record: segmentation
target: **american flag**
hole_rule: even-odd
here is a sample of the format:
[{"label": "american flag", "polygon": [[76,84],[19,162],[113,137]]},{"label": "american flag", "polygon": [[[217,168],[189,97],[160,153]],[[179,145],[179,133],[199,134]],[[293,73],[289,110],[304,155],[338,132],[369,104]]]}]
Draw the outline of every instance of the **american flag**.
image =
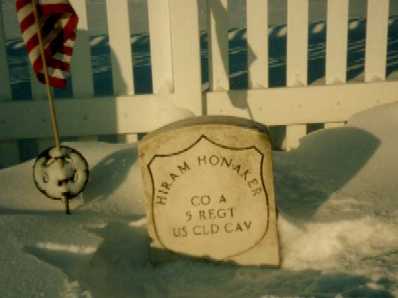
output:
[{"label": "american flag", "polygon": [[66,83],[66,78],[69,72],[74,43],[76,38],[76,31],[78,18],[73,8],[70,4],[68,0],[16,0],[17,15],[24,43],[27,49],[28,55],[33,67],[34,72],[40,82],[45,83],[45,79],[42,59],[41,59],[39,47],[38,28],[33,8],[36,4],[38,15],[38,21],[43,40],[44,53],[49,75],[49,84],[54,87],[61,88],[65,87]]}]

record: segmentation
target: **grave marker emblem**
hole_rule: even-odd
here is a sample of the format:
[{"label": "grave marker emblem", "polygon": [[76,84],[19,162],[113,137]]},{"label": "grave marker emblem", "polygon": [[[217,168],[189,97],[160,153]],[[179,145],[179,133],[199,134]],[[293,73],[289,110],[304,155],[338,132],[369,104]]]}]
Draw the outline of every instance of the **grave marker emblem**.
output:
[{"label": "grave marker emblem", "polygon": [[271,148],[268,137],[258,124],[242,119],[230,117],[216,117],[212,116],[180,121],[148,135],[139,144],[140,155],[146,195],[146,208],[148,216],[148,230],[153,241],[152,246],[176,253],[197,257],[203,257],[223,261],[231,261],[244,265],[279,265],[279,251],[276,224],[275,204],[271,163]]}]

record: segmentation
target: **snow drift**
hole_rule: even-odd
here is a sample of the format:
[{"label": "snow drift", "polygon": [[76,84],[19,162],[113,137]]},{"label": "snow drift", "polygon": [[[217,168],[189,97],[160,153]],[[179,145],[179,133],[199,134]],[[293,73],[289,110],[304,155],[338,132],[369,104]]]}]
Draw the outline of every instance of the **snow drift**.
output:
[{"label": "snow drift", "polygon": [[0,250],[0,297],[319,297],[398,297],[398,208],[397,192],[398,160],[396,156],[398,120],[398,104],[389,104],[355,115],[345,127],[317,131],[304,138],[299,148],[290,152],[274,152],[274,167],[279,214],[279,225],[282,247],[283,264],[281,269],[250,268],[182,259],[157,265],[151,264],[148,253],[149,240],[146,232],[141,175],[137,159],[136,145],[120,145],[100,143],[72,143],[68,145],[80,150],[88,160],[91,167],[91,179],[84,195],[72,202],[73,216],[63,215],[63,204],[47,199],[33,187],[32,160],[0,171],[0,232],[2,239]]}]

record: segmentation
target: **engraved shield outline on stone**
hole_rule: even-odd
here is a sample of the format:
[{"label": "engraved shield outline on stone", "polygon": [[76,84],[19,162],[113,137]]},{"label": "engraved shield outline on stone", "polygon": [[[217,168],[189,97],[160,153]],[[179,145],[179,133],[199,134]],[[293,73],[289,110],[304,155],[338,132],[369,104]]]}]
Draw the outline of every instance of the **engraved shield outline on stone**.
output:
[{"label": "engraved shield outline on stone", "polygon": [[208,137],[206,135],[202,134],[199,138],[190,145],[183,149],[173,153],[167,154],[155,154],[150,160],[147,165],[147,168],[150,176],[152,193],[151,198],[151,209],[150,216],[149,220],[151,220],[153,225],[153,231],[157,240],[161,245],[163,247],[173,252],[178,253],[182,253],[172,249],[165,245],[160,236],[158,232],[156,221],[154,216],[155,202],[155,185],[154,176],[151,167],[152,163],[158,158],[165,158],[177,155],[184,153],[188,151],[204,140],[208,142],[213,145],[217,146],[224,149],[235,151],[241,151],[254,150],[261,156],[261,161],[259,165],[260,169],[259,174],[261,181],[261,186],[264,192],[264,200],[266,212],[266,219],[264,232],[254,244],[247,248],[231,255],[225,256],[224,259],[229,259],[241,255],[257,246],[260,242],[261,243],[266,236],[268,232],[269,228],[270,212],[269,207],[269,197],[267,189],[265,186],[263,174],[264,158],[264,154],[255,146],[239,147],[235,147],[223,145],[216,142],[212,140]]}]

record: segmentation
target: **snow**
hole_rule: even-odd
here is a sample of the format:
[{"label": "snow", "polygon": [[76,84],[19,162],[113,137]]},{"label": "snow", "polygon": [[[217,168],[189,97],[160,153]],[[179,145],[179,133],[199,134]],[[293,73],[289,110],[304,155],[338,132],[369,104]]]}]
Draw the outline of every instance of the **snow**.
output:
[{"label": "snow", "polygon": [[326,26],[325,22],[321,22],[323,23],[317,23],[312,30],[312,33],[320,33],[324,31]]},{"label": "snow", "polygon": [[[398,104],[391,104],[370,110],[354,116],[346,127],[317,131],[304,138],[297,150],[286,152],[274,152],[274,170],[283,261],[281,269],[249,268],[180,259],[160,265],[151,264],[148,254],[149,241],[145,227],[144,197],[136,146],[95,142],[65,143],[81,152],[90,165],[90,181],[83,195],[71,201],[72,216],[65,215],[63,203],[48,199],[35,188],[32,176],[33,160],[0,171],[0,234],[2,238],[0,249],[0,297],[69,297],[119,298],[124,297],[251,297],[278,298],[301,297],[398,297],[398,163],[397,154]],[[103,30],[103,17],[99,14],[90,41],[92,53],[94,78],[101,86],[112,81],[105,76],[111,72],[108,39]],[[21,41],[15,39],[7,41],[12,84],[15,90],[28,90],[23,84],[30,81]],[[364,35],[366,23],[363,17],[356,13],[350,16],[349,71],[361,68],[361,55],[365,49]],[[325,57],[325,23],[312,20],[310,26],[309,58],[312,68]],[[244,51],[245,29],[230,31],[232,59],[230,77],[239,79],[248,72],[239,67]],[[133,34],[131,40],[137,50],[134,60],[136,66],[150,72],[148,34]],[[287,32],[281,14],[271,13],[276,23],[268,29],[271,45],[282,45]],[[388,54],[388,67],[395,66],[397,17],[389,19],[391,38]],[[286,64],[285,57],[279,47],[270,48],[270,68],[274,69]],[[8,11],[14,11],[13,1],[2,1]],[[16,28],[10,20],[6,13],[6,28]],[[105,5],[99,0],[94,0],[90,5]],[[201,37],[202,43],[207,38],[202,30]],[[207,58],[207,51],[203,50],[203,58]]]},{"label": "snow", "polygon": [[286,297],[398,297],[398,183],[398,160],[396,156],[398,120],[398,104],[390,104],[363,112],[354,116],[345,127],[317,131],[303,138],[299,148],[289,152],[274,152],[274,171],[279,213],[279,224],[283,261],[281,269],[240,267],[223,264],[179,259],[155,265],[150,262],[143,199],[143,189],[135,144],[111,144],[96,142],[79,142],[66,144],[81,152],[87,159],[91,168],[90,181],[83,195],[71,202],[72,216],[63,215],[63,204],[46,198],[34,188],[32,176],[32,160],[0,171],[0,234],[2,238],[0,249],[0,297],[100,297]]},{"label": "snow", "polygon": [[287,35],[287,26],[284,26],[278,31],[277,36],[279,37],[283,37]]},{"label": "snow", "polygon": [[360,21],[358,20],[353,20],[355,21],[351,21],[349,24],[349,29],[352,30],[353,30],[359,27],[360,25]]},{"label": "snow", "polygon": [[101,35],[99,36],[97,36],[91,39],[90,44],[91,47],[95,47],[96,46],[105,40],[105,36]]}]

